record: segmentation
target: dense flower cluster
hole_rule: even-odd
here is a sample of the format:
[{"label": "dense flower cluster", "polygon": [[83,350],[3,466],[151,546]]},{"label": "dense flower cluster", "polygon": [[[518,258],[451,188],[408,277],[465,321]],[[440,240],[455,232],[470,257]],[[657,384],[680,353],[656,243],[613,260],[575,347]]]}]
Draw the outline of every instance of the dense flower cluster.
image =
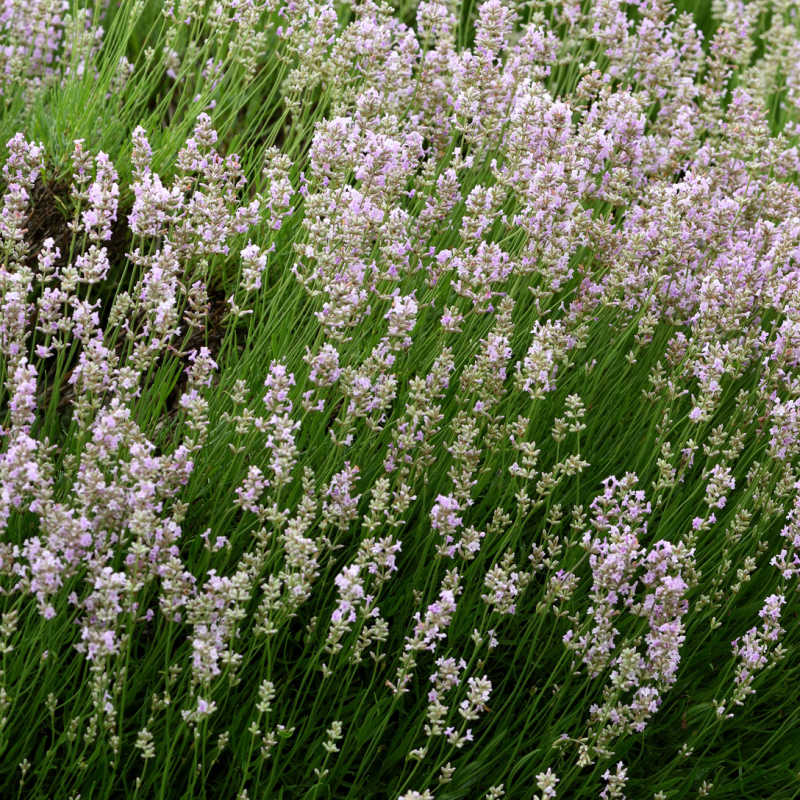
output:
[{"label": "dense flower cluster", "polygon": [[[800,561],[800,56],[796,5],[782,1],[714,2],[708,27],[665,0],[467,4],[427,0],[396,10],[378,0],[245,0],[97,3],[7,0],[0,9],[0,117],[9,127],[0,182],[0,746],[0,794],[27,796],[168,795],[174,771],[192,796],[285,797],[602,797],[712,793],[711,770],[690,760],[772,691],[768,681],[800,644],[793,626]],[[64,98],[84,98],[99,118],[91,129],[76,120],[46,137],[40,120]],[[665,765],[629,761],[634,742],[657,749]],[[52,785],[54,764],[72,764],[59,795]],[[23,725],[28,702],[45,722]]]}]

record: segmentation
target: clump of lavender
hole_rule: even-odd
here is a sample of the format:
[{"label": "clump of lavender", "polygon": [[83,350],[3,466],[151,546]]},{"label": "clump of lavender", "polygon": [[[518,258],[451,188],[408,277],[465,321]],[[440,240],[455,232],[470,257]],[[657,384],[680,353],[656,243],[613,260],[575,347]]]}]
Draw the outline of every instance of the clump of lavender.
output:
[{"label": "clump of lavender", "polygon": [[0,194],[0,765],[0,795],[180,797],[574,797],[783,796],[790,781],[799,564],[800,84],[797,9],[786,2],[715,3],[695,15],[665,0],[463,4],[426,0],[396,9],[382,2],[242,0],[99,3],[7,0],[0,8],[0,117],[5,127]]}]

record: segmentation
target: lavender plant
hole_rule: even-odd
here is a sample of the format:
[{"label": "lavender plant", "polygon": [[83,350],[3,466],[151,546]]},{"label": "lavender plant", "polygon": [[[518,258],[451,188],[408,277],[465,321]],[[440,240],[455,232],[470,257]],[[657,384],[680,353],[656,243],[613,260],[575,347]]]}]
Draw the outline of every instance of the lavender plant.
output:
[{"label": "lavender plant", "polygon": [[800,567],[800,52],[796,3],[777,0],[699,4],[565,0],[387,3],[382,0],[124,0],[120,3],[7,0],[0,11],[2,171],[0,225],[0,796],[27,798],[391,798],[788,798],[800,792],[798,575]]}]

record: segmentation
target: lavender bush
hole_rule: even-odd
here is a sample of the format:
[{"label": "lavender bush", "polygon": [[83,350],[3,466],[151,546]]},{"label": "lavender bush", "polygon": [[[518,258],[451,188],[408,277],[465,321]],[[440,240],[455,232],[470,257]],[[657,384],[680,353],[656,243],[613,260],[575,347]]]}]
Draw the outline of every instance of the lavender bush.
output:
[{"label": "lavender bush", "polygon": [[153,798],[467,800],[578,798],[792,798],[800,793],[800,603],[800,42],[797,3],[780,0],[721,0],[685,6],[661,0],[426,1],[393,6],[373,0],[94,0],[5,0],[0,9],[0,189],[0,796],[26,798]]}]

